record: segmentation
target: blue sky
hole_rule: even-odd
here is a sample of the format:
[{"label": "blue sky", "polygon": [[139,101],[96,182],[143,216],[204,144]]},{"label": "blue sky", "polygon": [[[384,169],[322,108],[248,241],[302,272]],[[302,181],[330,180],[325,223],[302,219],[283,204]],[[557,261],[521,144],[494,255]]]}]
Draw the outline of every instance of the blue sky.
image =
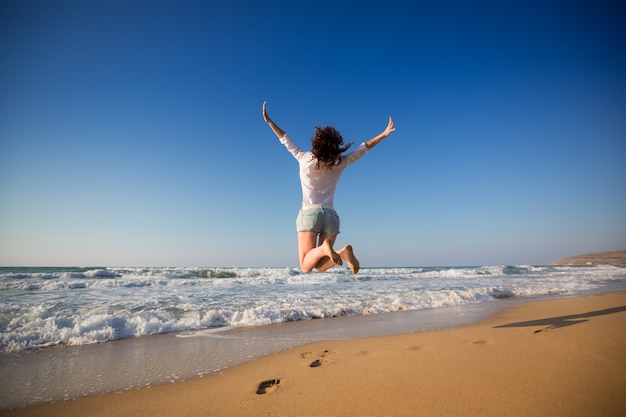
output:
[{"label": "blue sky", "polygon": [[11,1],[0,3],[0,199],[0,265],[215,266],[297,266],[295,219],[301,199],[296,163],[261,119],[261,104],[267,99],[270,116],[306,150],[315,126],[333,124],[348,141],[364,141],[383,130],[390,115],[398,130],[343,174],[334,202],[343,222],[338,244],[352,243],[364,266],[543,264],[568,255],[626,248],[626,31],[623,1],[504,1],[380,2],[368,4],[337,1]]}]

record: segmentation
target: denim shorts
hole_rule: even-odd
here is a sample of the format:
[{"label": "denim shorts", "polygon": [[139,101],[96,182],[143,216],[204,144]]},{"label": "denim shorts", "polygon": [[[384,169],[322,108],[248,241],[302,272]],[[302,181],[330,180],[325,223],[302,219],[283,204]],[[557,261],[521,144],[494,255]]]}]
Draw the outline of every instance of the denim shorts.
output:
[{"label": "denim shorts", "polygon": [[340,220],[338,215],[335,210],[321,207],[309,207],[302,208],[299,213],[296,222],[296,227],[298,232],[303,231],[313,232],[323,237],[330,236],[337,236],[340,232]]}]

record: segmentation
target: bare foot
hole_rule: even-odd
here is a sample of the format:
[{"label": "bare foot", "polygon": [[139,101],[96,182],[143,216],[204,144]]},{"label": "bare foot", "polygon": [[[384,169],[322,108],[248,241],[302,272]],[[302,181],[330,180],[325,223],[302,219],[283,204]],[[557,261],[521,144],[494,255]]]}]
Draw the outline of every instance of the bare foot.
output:
[{"label": "bare foot", "polygon": [[353,249],[351,245],[347,245],[343,253],[345,259],[353,274],[356,274],[359,270],[360,268],[360,264],[358,260],[354,254]]},{"label": "bare foot", "polygon": [[335,265],[342,265],[343,263],[340,255],[336,252],[334,250],[330,244],[329,240],[324,240],[322,247],[325,255],[329,257]]}]

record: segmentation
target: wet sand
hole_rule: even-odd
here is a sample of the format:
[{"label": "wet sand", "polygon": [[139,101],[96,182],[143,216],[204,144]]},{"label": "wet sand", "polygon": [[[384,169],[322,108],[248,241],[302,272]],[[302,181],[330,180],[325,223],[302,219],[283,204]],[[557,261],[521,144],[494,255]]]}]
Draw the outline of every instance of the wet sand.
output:
[{"label": "wet sand", "polygon": [[523,300],[511,298],[498,301],[457,306],[369,315],[339,317],[328,319],[294,321],[263,326],[235,326],[155,335],[124,339],[97,344],[74,346],[62,345],[11,353],[0,353],[0,379],[11,382],[0,388],[0,410],[17,408],[64,400],[190,380],[220,372],[228,368],[301,345],[318,341],[390,335],[440,329],[475,323]]},{"label": "wet sand", "polygon": [[533,302],[517,305],[477,324],[440,330],[387,336],[313,342],[263,357],[193,381],[163,385],[2,412],[0,416],[294,416],[451,416],[624,416],[626,406],[626,293],[610,293],[601,295]]}]

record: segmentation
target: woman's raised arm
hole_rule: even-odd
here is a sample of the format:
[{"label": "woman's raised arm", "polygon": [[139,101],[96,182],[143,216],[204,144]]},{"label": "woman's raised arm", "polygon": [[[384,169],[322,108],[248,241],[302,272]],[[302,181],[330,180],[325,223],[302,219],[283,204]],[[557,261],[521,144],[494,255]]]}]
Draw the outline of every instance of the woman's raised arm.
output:
[{"label": "woman's raised arm", "polygon": [[285,132],[276,125],[271,119],[267,113],[266,108],[266,102],[263,102],[263,117],[265,121],[271,128],[277,136],[280,139],[284,137],[285,136]]},{"label": "woman's raised arm", "polygon": [[394,123],[391,117],[389,117],[389,121],[387,126],[384,131],[375,137],[365,142],[366,148],[370,149],[376,145],[385,138],[395,131]]}]

